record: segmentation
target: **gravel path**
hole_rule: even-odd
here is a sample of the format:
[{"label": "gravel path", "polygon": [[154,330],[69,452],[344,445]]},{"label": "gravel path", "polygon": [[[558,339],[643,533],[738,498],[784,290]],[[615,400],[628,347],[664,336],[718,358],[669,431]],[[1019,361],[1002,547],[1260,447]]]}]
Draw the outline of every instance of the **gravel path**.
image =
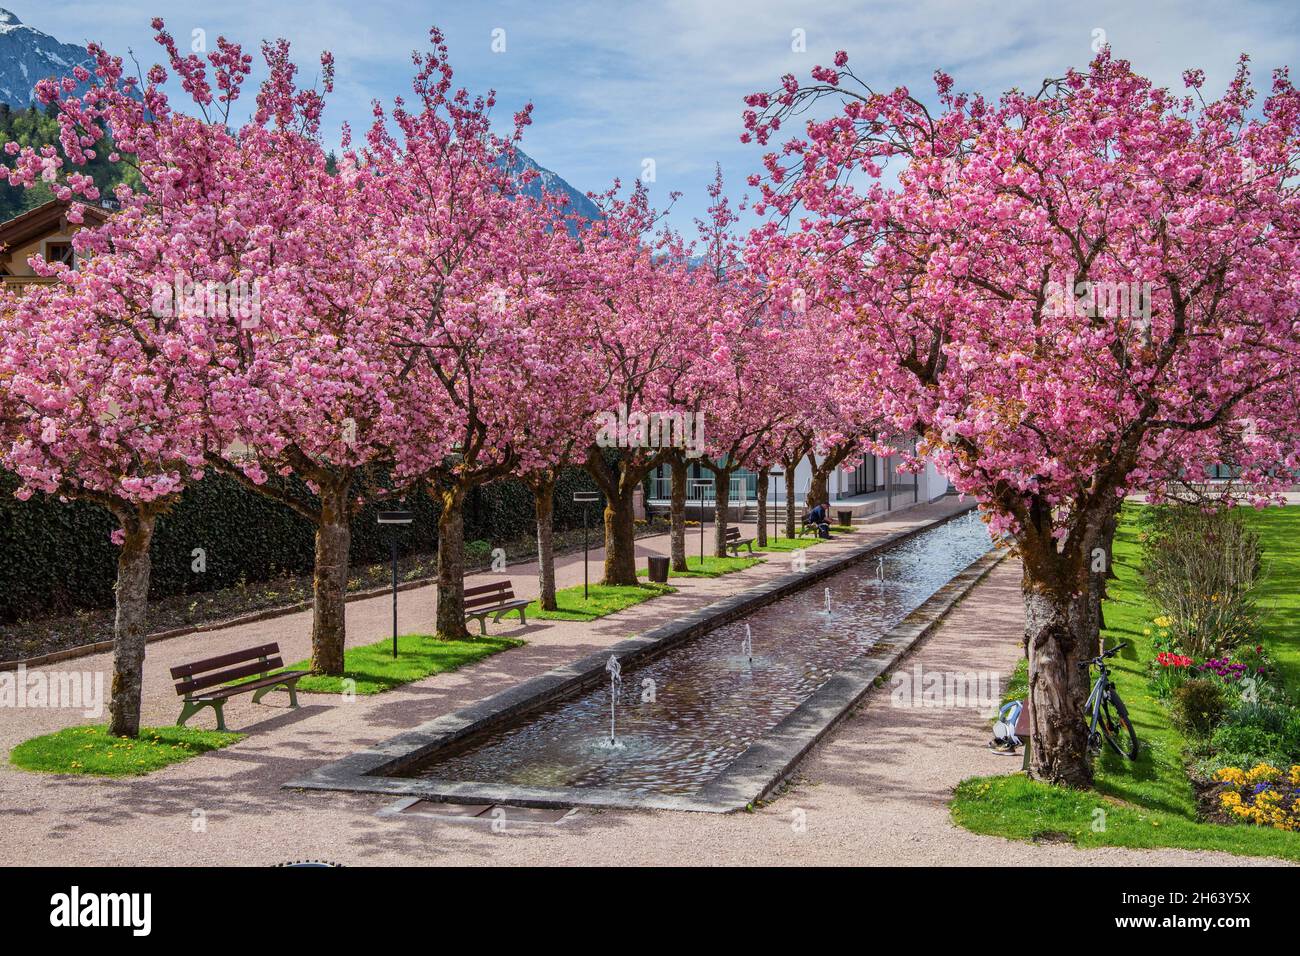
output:
[{"label": "gravel path", "polygon": [[[1019,762],[988,752],[986,720],[973,708],[892,708],[888,689],[877,691],[804,762],[791,786],[770,804],[751,814],[716,815],[652,812],[580,812],[558,825],[541,826],[509,808],[495,830],[489,822],[375,815],[394,801],[369,795],[286,792],[279,785],[324,763],[554,667],[787,569],[778,559],[738,575],[681,582],[682,591],[592,624],[547,622],[493,629],[531,642],[463,669],[352,703],[310,694],[300,710],[242,702],[226,708],[229,726],[251,732],[241,744],[135,780],[42,776],[0,767],[0,863],[91,865],[267,864],[314,857],[352,865],[455,864],[1069,864],[1088,860],[1117,865],[1269,862],[1205,852],[1100,850],[1028,845],[968,833],[950,824],[946,805],[951,788],[965,776],[1008,771]],[[1018,596],[1019,565],[1003,562],[906,661],[929,670],[1011,672],[1022,622]],[[171,723],[178,711],[165,670],[175,662],[276,639],[291,658],[306,653],[310,618],[302,614],[152,645],[146,667],[145,723]],[[67,710],[3,711],[0,747],[83,720]],[[837,549],[950,512],[957,506],[950,500],[900,513],[860,534],[810,550]],[[390,604],[380,599],[348,605],[351,641],[383,636]],[[434,619],[430,589],[403,594],[403,629],[427,626]],[[568,560],[560,567],[561,585],[581,579],[581,564]],[[65,663],[64,667],[105,669],[106,655]],[[664,553],[667,539],[645,539],[638,553]],[[511,567],[511,576],[522,586],[529,570]]]}]

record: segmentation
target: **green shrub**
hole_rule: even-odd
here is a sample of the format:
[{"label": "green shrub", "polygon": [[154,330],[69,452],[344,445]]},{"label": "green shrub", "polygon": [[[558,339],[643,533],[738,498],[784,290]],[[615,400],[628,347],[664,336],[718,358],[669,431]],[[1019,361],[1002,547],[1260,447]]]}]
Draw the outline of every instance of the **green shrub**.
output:
[{"label": "green shrub", "polygon": [[479,561],[484,560],[491,554],[492,546],[487,540],[475,540],[465,543],[464,550],[466,558],[472,561]]},{"label": "green shrub", "polygon": [[1242,702],[1227,712],[1223,721],[1225,725],[1254,730],[1265,733],[1286,734],[1289,726],[1297,720],[1300,710],[1284,702],[1280,703],[1257,700]]},{"label": "green shrub", "polygon": [[1188,504],[1154,508],[1147,517],[1143,569],[1148,596],[1169,620],[1168,631],[1175,648],[1196,658],[1218,655],[1256,637],[1261,616],[1252,593],[1260,574],[1262,550],[1258,535],[1248,529],[1235,509],[1208,511]]},{"label": "green shrub", "polygon": [[1201,678],[1193,678],[1173,690],[1170,711],[1171,723],[1186,735],[1199,738],[1208,738],[1221,720],[1225,711],[1225,703],[1222,690],[1215,682]]},{"label": "green shrub", "polygon": [[[282,574],[309,572],[313,564],[313,529],[310,523],[286,506],[248,490],[224,475],[211,474],[186,489],[177,504],[158,521],[151,551],[150,599],[205,592],[268,580]],[[25,502],[14,498],[17,477],[0,469],[0,615],[0,625],[113,605],[117,550],[109,540],[116,523],[106,510],[85,502],[65,502],[39,492]],[[465,539],[497,546],[535,533],[533,493],[519,481],[506,479],[475,488],[465,497]],[[377,525],[376,512],[400,504],[390,500],[363,506],[352,519],[350,561],[356,566],[390,560],[392,527]],[[414,513],[414,525],[396,531],[400,555],[429,554],[436,549],[439,506],[421,486],[399,502]],[[583,507],[573,502],[573,492],[592,488],[592,479],[577,467],[562,471],[554,493],[554,520],[556,532],[582,527]],[[383,475],[358,482],[359,494],[384,485]],[[197,574],[192,567],[197,547],[205,551],[205,571]]]},{"label": "green shrub", "polygon": [[1214,731],[1210,742],[1213,750],[1218,753],[1228,753],[1247,757],[1242,765],[1253,766],[1268,756],[1285,752],[1283,739],[1276,733],[1271,733],[1247,726],[1222,724]]}]

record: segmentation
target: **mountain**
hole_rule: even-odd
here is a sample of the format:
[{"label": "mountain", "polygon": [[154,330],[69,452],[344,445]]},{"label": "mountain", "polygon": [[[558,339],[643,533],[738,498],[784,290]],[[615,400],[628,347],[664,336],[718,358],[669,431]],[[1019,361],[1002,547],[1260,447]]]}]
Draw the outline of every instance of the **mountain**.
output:
[{"label": "mountain", "polygon": [[515,161],[510,171],[513,176],[518,177],[525,171],[535,171],[536,175],[524,189],[525,194],[540,196],[543,191],[568,197],[570,209],[589,219],[600,219],[600,211],[592,200],[554,172],[541,166],[516,146],[515,153]]},{"label": "mountain", "polygon": [[25,109],[34,102],[33,89],[37,82],[48,77],[69,75],[77,64],[91,67],[92,63],[83,46],[61,42],[47,34],[23,24],[17,16],[0,7],[0,103],[6,103],[14,109]]},{"label": "mountain", "polygon": [[[65,77],[78,64],[92,67],[84,47],[62,42],[23,23],[10,11],[0,8],[0,103],[7,104],[16,113],[25,109],[33,103],[33,88],[39,80],[52,76]],[[525,170],[534,170],[537,174],[524,190],[531,195],[540,195],[542,190],[567,196],[572,209],[587,218],[599,218],[599,210],[589,198],[554,172],[541,166],[520,150],[516,150],[516,159],[512,173],[517,176]]]}]

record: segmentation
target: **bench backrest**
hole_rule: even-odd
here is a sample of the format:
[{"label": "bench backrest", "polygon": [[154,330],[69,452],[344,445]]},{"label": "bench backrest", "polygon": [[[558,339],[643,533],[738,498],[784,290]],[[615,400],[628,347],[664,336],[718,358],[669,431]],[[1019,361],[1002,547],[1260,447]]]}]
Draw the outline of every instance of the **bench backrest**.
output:
[{"label": "bench backrest", "polygon": [[170,672],[173,679],[177,679],[176,694],[182,695],[235,680],[268,672],[285,666],[275,642],[171,668]]},{"label": "bench backrest", "polygon": [[464,607],[467,611],[482,607],[492,606],[515,598],[510,580],[506,580],[464,589]]},{"label": "bench backrest", "polygon": [[725,532],[725,540],[733,540],[741,538],[741,530],[737,527],[731,527]]}]

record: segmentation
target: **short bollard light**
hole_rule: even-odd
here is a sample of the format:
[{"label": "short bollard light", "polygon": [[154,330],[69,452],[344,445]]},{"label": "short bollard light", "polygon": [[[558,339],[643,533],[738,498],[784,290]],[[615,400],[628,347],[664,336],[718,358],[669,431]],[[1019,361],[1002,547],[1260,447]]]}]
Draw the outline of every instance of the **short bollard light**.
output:
[{"label": "short bollard light", "polygon": [[[393,636],[392,655],[395,659],[398,655],[398,550],[397,535],[395,531],[390,536],[391,540],[392,556]],[[403,510],[392,510],[378,512],[378,524],[385,525],[404,526],[412,524],[414,517],[412,512]]]}]

